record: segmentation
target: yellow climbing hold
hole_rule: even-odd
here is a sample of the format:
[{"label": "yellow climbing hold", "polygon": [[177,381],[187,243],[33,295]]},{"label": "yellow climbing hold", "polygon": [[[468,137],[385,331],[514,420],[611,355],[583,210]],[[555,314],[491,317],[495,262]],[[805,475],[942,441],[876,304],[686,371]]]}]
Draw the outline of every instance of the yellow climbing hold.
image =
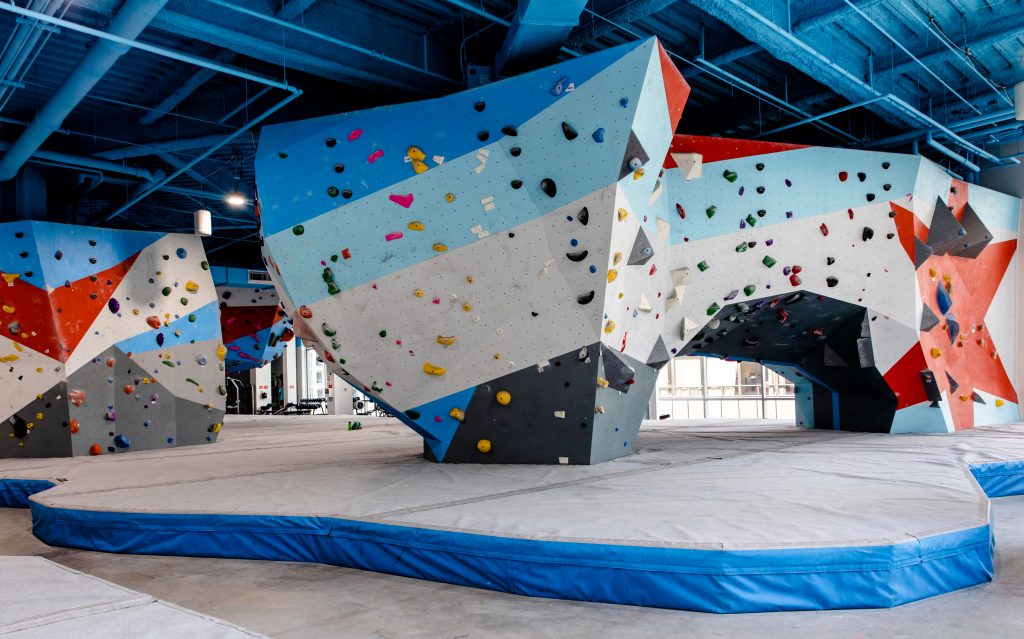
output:
[{"label": "yellow climbing hold", "polygon": [[472,310],[472,306],[468,303],[464,303],[462,307],[464,311],[468,312]]},{"label": "yellow climbing hold", "polygon": [[937,271],[935,269],[931,268],[929,270],[929,274],[932,279],[935,279],[937,275]]},{"label": "yellow climbing hold", "polygon": [[13,306],[7,305],[6,304],[2,307],[4,312],[9,313],[13,313],[15,312],[15,308]]},{"label": "yellow climbing hold", "polygon": [[418,175],[428,170],[428,166],[421,160],[414,160],[410,161],[415,171]]},{"label": "yellow climbing hold", "polygon": [[432,247],[435,252],[444,252],[448,250],[448,249],[447,245],[439,243],[435,243]]},{"label": "yellow climbing hold", "polygon": [[447,370],[443,367],[436,366],[426,361],[423,365],[423,372],[429,375],[436,376],[443,376]]},{"label": "yellow climbing hold", "polygon": [[455,201],[455,195],[452,193],[446,193],[445,198],[446,202],[450,203],[454,201]]},{"label": "yellow climbing hold", "polygon": [[423,297],[425,293],[422,289],[417,289],[414,291],[414,295],[419,298]]},{"label": "yellow climbing hold", "polygon": [[498,360],[500,360],[501,356],[500,353],[496,353],[493,355],[493,359]]},{"label": "yellow climbing hold", "polygon": [[2,276],[5,281],[9,286],[13,286],[13,282],[20,277],[20,273],[3,273]]},{"label": "yellow climbing hold", "polygon": [[509,405],[511,401],[511,394],[507,391],[503,390],[496,393],[496,400],[500,405],[505,406]]},{"label": "yellow climbing hold", "polygon": [[216,354],[217,358],[221,361],[224,361],[227,353],[227,348],[223,344],[217,345]]},{"label": "yellow climbing hold", "polygon": [[208,428],[208,432],[215,434],[219,432],[221,429],[223,425],[223,424],[219,422],[212,425]]},{"label": "yellow climbing hold", "polygon": [[467,276],[466,279],[467,283],[473,284],[473,277],[471,276]]},{"label": "yellow climbing hold", "polygon": [[959,397],[961,401],[967,401],[971,398],[968,395],[964,394],[960,394]]},{"label": "yellow climbing hold", "polygon": [[425,227],[423,223],[418,221],[412,221],[407,226],[408,229],[416,231],[423,231]]},{"label": "yellow climbing hold", "polygon": [[936,359],[940,357],[941,357],[942,353],[940,349],[938,348],[933,347],[930,351],[932,357]]},{"label": "yellow climbing hold", "polygon": [[1005,405],[1005,401],[1001,399],[996,399],[995,402],[995,406],[997,407],[1001,407]]},{"label": "yellow climbing hold", "polygon": [[199,285],[195,282],[190,280],[186,282],[185,287],[186,291],[190,293],[197,293],[199,290]]},{"label": "yellow climbing hold", "polygon": [[465,417],[464,413],[461,409],[457,408],[452,408],[449,413],[450,416],[457,421],[463,421]]},{"label": "yellow climbing hold", "polygon": [[0,357],[0,362],[5,363],[16,361],[19,359],[19,355],[13,353],[8,355]]},{"label": "yellow climbing hold", "polygon": [[615,269],[609,269],[607,276],[608,283],[611,283],[615,281],[618,275],[618,271]]},{"label": "yellow climbing hold", "polygon": [[491,451],[492,447],[490,440],[484,439],[480,439],[477,443],[477,450],[481,453],[486,454]]},{"label": "yellow climbing hold", "polygon": [[614,255],[613,260],[613,265],[617,265],[621,262],[622,258],[622,253],[617,251]]},{"label": "yellow climbing hold", "polygon": [[603,388],[608,388],[609,384],[608,380],[602,377],[597,377],[596,381],[597,385]]},{"label": "yellow climbing hold", "polygon": [[436,339],[437,343],[446,346],[450,346],[455,343],[457,337],[453,336],[446,336],[438,335]]},{"label": "yellow climbing hold", "polygon": [[624,221],[628,216],[628,212],[627,210],[623,208],[619,208],[617,211],[618,219],[620,221]]},{"label": "yellow climbing hold", "polygon": [[419,148],[415,146],[409,146],[406,155],[412,160],[419,160],[421,161],[425,159],[425,153]]},{"label": "yellow climbing hold", "polygon": [[614,331],[616,326],[615,322],[611,320],[607,320],[607,321],[604,327],[604,333],[609,334]]}]

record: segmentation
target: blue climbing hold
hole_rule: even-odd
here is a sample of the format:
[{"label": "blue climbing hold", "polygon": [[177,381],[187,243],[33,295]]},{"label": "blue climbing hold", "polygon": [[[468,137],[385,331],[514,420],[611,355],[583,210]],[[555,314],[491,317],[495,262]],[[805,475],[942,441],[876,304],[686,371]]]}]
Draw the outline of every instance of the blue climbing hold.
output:
[{"label": "blue climbing hold", "polygon": [[123,434],[118,434],[114,439],[115,445],[119,448],[128,448],[131,446],[131,442],[129,438]]},{"label": "blue climbing hold", "polygon": [[593,139],[598,143],[603,143],[605,139],[605,130],[603,127],[595,130],[592,135]]},{"label": "blue climbing hold", "polygon": [[948,331],[950,343],[953,344],[960,332],[960,325],[953,313],[950,312],[945,315]]},{"label": "blue climbing hold", "polygon": [[176,252],[178,258],[183,259],[187,258],[187,253],[186,249],[182,247],[183,248],[178,248]]},{"label": "blue climbing hold", "polygon": [[948,292],[941,281],[937,284],[936,293],[936,299],[939,311],[941,315],[945,316],[949,311],[952,306],[952,301]]}]

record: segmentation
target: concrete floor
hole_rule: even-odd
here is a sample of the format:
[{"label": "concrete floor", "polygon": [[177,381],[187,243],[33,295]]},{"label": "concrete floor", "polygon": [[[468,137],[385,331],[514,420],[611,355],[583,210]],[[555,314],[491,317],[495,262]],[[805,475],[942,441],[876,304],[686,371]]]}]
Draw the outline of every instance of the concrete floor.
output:
[{"label": "concrete floor", "polygon": [[907,605],[897,609],[737,615],[728,616],[599,604],[536,599],[322,565],[218,559],[115,555],[49,547],[36,540],[30,533],[31,519],[28,510],[0,509],[0,555],[39,555],[69,567],[274,637],[287,638],[347,637],[478,639],[488,637],[615,638],[708,637],[772,639],[885,637],[891,639],[923,637],[949,639],[976,637],[1024,637],[1024,496],[993,501],[998,544],[996,581],[992,583]]}]

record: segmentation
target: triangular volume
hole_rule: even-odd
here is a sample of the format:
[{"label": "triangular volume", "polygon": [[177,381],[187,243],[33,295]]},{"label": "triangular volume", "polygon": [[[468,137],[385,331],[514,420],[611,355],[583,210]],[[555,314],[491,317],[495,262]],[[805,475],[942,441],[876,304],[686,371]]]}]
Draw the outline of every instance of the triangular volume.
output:
[{"label": "triangular volume", "polygon": [[960,221],[961,226],[966,230],[967,235],[960,238],[956,246],[950,250],[950,255],[967,258],[976,258],[986,248],[993,238],[992,234],[971,206],[967,204]]},{"label": "triangular volume", "polygon": [[919,329],[923,332],[928,332],[937,325],[938,325],[940,320],[928,305],[924,303]]},{"label": "triangular volume", "polygon": [[917,269],[934,254],[934,252],[931,247],[924,243],[915,236],[914,239],[914,258],[915,270]]},{"label": "triangular volume", "polygon": [[922,384],[924,388],[927,399],[932,402],[933,402],[932,407],[938,405],[934,403],[941,401],[941,392],[935,379],[934,373],[930,370],[924,370],[919,373]]},{"label": "triangular volume", "polygon": [[631,174],[638,168],[646,164],[651,159],[634,132],[631,129],[621,165],[618,181]]},{"label": "triangular volume", "polygon": [[949,385],[949,392],[951,393],[955,392],[959,388],[959,384],[957,382],[947,370],[946,374]]},{"label": "triangular volume", "polygon": [[655,368],[659,368],[673,357],[669,353],[662,337],[659,335],[646,361],[646,364]]},{"label": "triangular volume", "polygon": [[875,366],[872,342],[870,337],[863,337],[858,339],[857,340],[857,346],[859,362],[861,368],[869,368]]},{"label": "triangular volume", "polygon": [[826,367],[847,367],[848,365],[827,343],[822,346],[824,346],[823,355],[823,362]]},{"label": "triangular volume", "polygon": [[634,369],[627,364],[621,359],[610,349],[606,346],[602,344],[601,348],[602,360],[604,367],[604,376],[608,382],[608,387],[623,392],[628,392],[630,385],[634,382],[635,373]]},{"label": "triangular volume", "polygon": [[631,251],[627,263],[629,265],[644,265],[654,254],[654,250],[642,226],[638,231]]},{"label": "triangular volume", "polygon": [[670,127],[673,131],[676,129],[691,89],[686,81],[659,41],[657,45],[668,109]]},{"label": "triangular volume", "polygon": [[979,393],[977,391],[973,391],[975,392],[972,392],[972,399],[975,403],[986,404],[986,403]]},{"label": "triangular volume", "polygon": [[942,202],[941,198],[937,198],[935,210],[930,224],[927,239],[927,243],[936,255],[946,255],[962,242],[967,233],[963,226],[957,221],[951,209]]}]

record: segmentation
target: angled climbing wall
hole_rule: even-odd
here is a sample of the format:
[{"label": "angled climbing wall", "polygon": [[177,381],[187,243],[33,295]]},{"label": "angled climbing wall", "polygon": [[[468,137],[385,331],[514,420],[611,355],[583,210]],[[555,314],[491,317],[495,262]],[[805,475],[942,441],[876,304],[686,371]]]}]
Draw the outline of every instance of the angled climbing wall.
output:
[{"label": "angled climbing wall", "polygon": [[589,464],[629,453],[660,368],[670,357],[662,335],[662,292],[671,290],[668,217],[648,214],[662,194],[661,165],[690,89],[656,39],[611,49],[444,98],[265,127],[256,160],[265,259],[296,334],[314,347],[337,375],[374,397],[424,437],[427,457],[446,462]]},{"label": "angled climbing wall", "polygon": [[294,338],[291,323],[281,306],[274,287],[255,288],[235,286],[216,286],[220,307],[222,338],[227,351],[225,362],[227,373],[237,373],[260,367],[281,355],[287,342]]},{"label": "angled climbing wall", "polygon": [[0,381],[5,389],[0,405],[5,424],[0,457],[34,457],[100,454],[211,442],[216,439],[224,412],[224,359],[217,300],[201,240],[197,236],[113,230],[39,222],[0,223],[0,362]]},{"label": "angled climbing wall", "polygon": [[665,311],[664,338],[673,355],[706,355],[762,362],[797,383],[797,419],[802,426],[885,432],[944,432],[1021,419],[1016,392],[1011,382],[1015,375],[1017,273],[1018,199],[954,179],[932,162],[917,156],[678,135],[666,160],[664,207],[673,213],[670,238],[674,288]]}]

